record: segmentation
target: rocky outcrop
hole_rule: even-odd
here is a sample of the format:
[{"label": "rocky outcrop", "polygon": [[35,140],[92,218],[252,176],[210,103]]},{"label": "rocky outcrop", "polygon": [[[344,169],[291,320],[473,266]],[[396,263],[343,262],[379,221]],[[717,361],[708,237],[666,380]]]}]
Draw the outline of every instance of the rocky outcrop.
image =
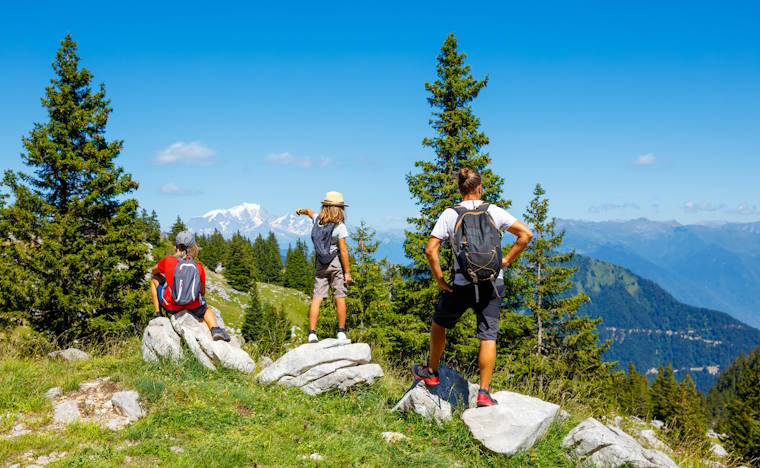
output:
[{"label": "rocky outcrop", "polygon": [[150,321],[144,331],[141,349],[143,360],[150,362],[159,362],[159,359],[176,360],[182,356],[181,337],[175,332],[169,319],[165,317],[157,317]]},{"label": "rocky outcrop", "polygon": [[89,355],[82,351],[77,348],[68,348],[64,350],[59,350],[51,352],[47,355],[51,358],[63,359],[67,361],[72,362],[89,359]]},{"label": "rocky outcrop", "polygon": [[415,412],[429,420],[442,421],[451,419],[453,411],[476,407],[478,386],[469,382],[457,372],[444,364],[439,364],[439,378],[441,383],[435,387],[429,388],[420,381],[414,383],[394,407],[392,411]]},{"label": "rocky outcrop", "polygon": [[498,404],[494,406],[467,409],[462,415],[463,420],[470,430],[474,437],[490,450],[499,453],[510,455],[533,446],[537,440],[543,436],[559,414],[560,409],[558,405],[532,397],[512,392],[501,391],[493,394],[493,398],[497,400]]},{"label": "rocky outcrop", "polygon": [[632,437],[618,427],[611,425],[605,425],[593,418],[588,418],[569,432],[562,442],[563,447],[573,449],[576,455],[586,458],[586,463],[600,467],[617,467],[622,466],[645,467],[678,467],[666,454],[656,450],[645,449]]},{"label": "rocky outcrop", "polygon": [[312,396],[334,389],[346,390],[354,385],[362,383],[372,384],[374,380],[383,376],[383,372],[379,365],[371,363],[371,350],[367,343],[352,343],[348,340],[326,339],[316,343],[302,345],[290,351],[260,372],[256,379],[265,384],[277,383],[281,385],[297,387]]},{"label": "rocky outcrop", "polygon": [[78,390],[64,394],[58,394],[52,397],[54,410],[53,423],[59,427],[67,425],[79,420],[96,423],[114,430],[119,430],[146,414],[139,402],[139,394],[133,390],[117,391],[117,385],[106,376],[82,383]]},{"label": "rocky outcrop", "polygon": [[181,312],[170,316],[170,322],[173,328],[182,338],[192,353],[204,367],[214,371],[218,365],[248,373],[255,372],[256,365],[247,352],[241,349],[239,341],[235,342],[213,341],[209,327],[202,320],[198,320],[191,314]]}]

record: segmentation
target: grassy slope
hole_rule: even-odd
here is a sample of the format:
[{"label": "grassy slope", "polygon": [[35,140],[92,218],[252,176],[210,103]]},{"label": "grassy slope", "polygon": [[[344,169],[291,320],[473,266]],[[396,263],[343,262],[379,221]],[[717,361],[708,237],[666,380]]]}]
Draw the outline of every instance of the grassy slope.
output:
[{"label": "grassy slope", "polygon": [[[15,421],[22,420],[36,430],[34,434],[19,437],[0,444],[0,459],[13,463],[30,450],[36,457],[55,451],[67,451],[67,457],[58,463],[68,465],[119,465],[128,460],[141,465],[152,464],[234,466],[249,464],[280,465],[307,465],[316,463],[301,457],[316,452],[323,456],[325,465],[384,465],[573,466],[578,463],[559,446],[562,437],[577,420],[555,425],[545,440],[530,451],[511,458],[495,455],[482,448],[459,418],[440,427],[415,415],[401,415],[388,410],[403,393],[408,383],[391,374],[372,387],[362,387],[347,393],[336,392],[312,398],[297,390],[261,386],[239,372],[223,370],[215,373],[206,370],[191,358],[163,368],[142,362],[137,338],[106,353],[100,353],[88,361],[73,364],[51,360],[5,359],[0,362],[0,433],[8,432]],[[121,431],[114,432],[92,424],[76,423],[63,430],[43,429],[52,418],[52,407],[43,395],[48,388],[58,385],[70,391],[86,380],[100,376],[110,376],[125,388],[137,389],[149,415]],[[380,434],[384,431],[397,431],[408,435],[408,440],[395,445],[384,444]],[[184,453],[174,453],[170,447],[183,447]]]},{"label": "grassy slope", "polygon": [[[223,276],[210,271],[206,273],[209,290],[206,298],[209,304],[219,309],[227,325],[239,329],[242,325],[244,311],[243,304],[248,304],[249,294],[237,291],[228,286]],[[310,300],[306,295],[301,292],[292,289],[265,283],[258,283],[259,293],[262,304],[283,305],[290,320],[294,325],[303,326],[307,319]],[[214,291],[213,286],[224,288],[227,292],[229,301]]]}]

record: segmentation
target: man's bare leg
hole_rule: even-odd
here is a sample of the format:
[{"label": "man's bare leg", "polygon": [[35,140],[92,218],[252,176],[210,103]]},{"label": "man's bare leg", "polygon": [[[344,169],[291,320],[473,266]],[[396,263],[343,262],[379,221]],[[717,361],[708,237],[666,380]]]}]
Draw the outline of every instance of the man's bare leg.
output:
[{"label": "man's bare leg", "polygon": [[338,327],[344,329],[346,320],[346,300],[345,296],[340,298],[335,298],[336,304],[337,315]]},{"label": "man's bare leg", "polygon": [[[323,298],[319,297],[313,297],[309,312],[309,330],[315,330],[318,318],[320,308]],[[344,320],[345,318],[345,308],[344,310]],[[345,306],[345,300],[344,303]]]},{"label": "man's bare leg", "polygon": [[490,391],[490,382],[495,364],[496,354],[496,340],[481,340],[479,358],[480,380],[480,385],[481,389],[488,390]]},{"label": "man's bare leg", "polygon": [[446,329],[433,321],[430,336],[430,353],[428,362],[428,366],[432,369],[433,372],[437,372],[440,360],[445,347]]}]

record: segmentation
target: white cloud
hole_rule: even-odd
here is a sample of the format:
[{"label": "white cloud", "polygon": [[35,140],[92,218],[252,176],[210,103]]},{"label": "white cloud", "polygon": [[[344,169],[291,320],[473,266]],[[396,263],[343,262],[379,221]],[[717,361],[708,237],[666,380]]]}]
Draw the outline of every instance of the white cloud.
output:
[{"label": "white cloud", "polygon": [[205,146],[199,142],[195,141],[190,143],[178,142],[172,144],[157,154],[153,163],[162,164],[169,164],[181,162],[201,164],[210,164],[210,159],[216,152],[212,148]]},{"label": "white cloud", "polygon": [[174,183],[170,182],[161,187],[160,192],[167,195],[175,195],[179,196],[186,195],[194,195],[202,193],[199,191],[182,189]]},{"label": "white cloud", "polygon": [[725,206],[724,204],[716,205],[706,201],[695,202],[695,201],[690,200],[685,202],[683,207],[685,211],[690,213],[703,212],[713,212],[718,211],[724,208]]},{"label": "white cloud", "polygon": [[725,211],[729,213],[747,216],[751,216],[760,215],[760,209],[758,209],[757,205],[751,205],[745,202],[741,202],[736,208],[728,209]]},{"label": "white cloud", "polygon": [[635,210],[639,210],[640,206],[635,203],[605,203],[597,205],[593,205],[588,208],[588,211],[592,213],[604,213],[609,211],[620,210],[626,210],[630,209]]},{"label": "white cloud", "polygon": [[637,166],[650,166],[654,164],[656,160],[655,155],[650,153],[640,155],[631,162]]},{"label": "white cloud", "polygon": [[294,155],[288,152],[284,152],[282,153],[273,153],[266,156],[266,159],[271,162],[283,165],[291,165],[303,168],[310,168],[316,165],[321,168],[327,168],[331,163],[331,159],[322,156],[318,161],[314,161],[310,156],[300,157]]}]

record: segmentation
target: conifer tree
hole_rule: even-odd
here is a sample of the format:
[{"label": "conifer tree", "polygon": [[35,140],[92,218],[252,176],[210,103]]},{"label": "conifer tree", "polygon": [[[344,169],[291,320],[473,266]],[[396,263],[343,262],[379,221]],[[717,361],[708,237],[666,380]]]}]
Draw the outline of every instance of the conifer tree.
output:
[{"label": "conifer tree", "polygon": [[239,291],[247,291],[250,287],[256,275],[256,271],[251,257],[250,248],[250,243],[238,232],[232,236],[226,256],[224,275],[230,286]]},{"label": "conifer tree", "polygon": [[564,231],[556,232],[556,220],[548,216],[548,199],[544,197],[545,191],[538,183],[533,192],[534,196],[529,205],[524,216],[526,222],[534,233],[533,241],[528,245],[517,262],[513,265],[511,278],[523,284],[522,305],[532,312],[533,326],[532,352],[535,357],[532,364],[539,392],[543,391],[544,383],[559,371],[571,380],[578,374],[582,379],[589,379],[591,375],[599,376],[607,374],[609,366],[602,361],[602,353],[605,348],[597,346],[596,324],[602,322],[577,313],[580,306],[588,300],[586,293],[568,294],[572,287],[571,278],[578,268],[569,265],[574,256],[574,251],[561,253],[560,249],[564,236]]},{"label": "conifer tree", "polygon": [[705,439],[706,428],[704,396],[698,391],[690,375],[687,373],[680,382],[677,389],[676,397],[673,402],[674,408],[674,414],[672,424],[675,433],[675,437],[683,441],[699,441]]},{"label": "conifer tree", "polygon": [[309,275],[309,267],[304,249],[305,244],[299,240],[294,248],[289,245],[286,257],[285,265],[284,282],[284,286],[304,292],[309,291],[312,286]]},{"label": "conifer tree", "polygon": [[678,401],[680,395],[677,382],[675,379],[672,364],[668,363],[666,367],[659,366],[657,375],[652,384],[651,391],[651,395],[653,418],[668,422],[673,420],[676,413],[676,409]]},{"label": "conifer tree", "polygon": [[756,360],[747,367],[742,370],[737,386],[735,398],[729,402],[725,427],[729,436],[727,443],[729,448],[740,456],[748,463],[753,463],[760,460],[760,360]]},{"label": "conifer tree", "polygon": [[170,231],[169,238],[172,246],[174,245],[177,234],[188,229],[185,224],[181,219],[178,214],[176,221],[172,226]]},{"label": "conifer tree", "polygon": [[[430,123],[435,135],[423,139],[422,145],[435,151],[434,159],[417,161],[414,166],[420,171],[406,176],[410,194],[419,208],[419,215],[408,219],[412,228],[406,232],[404,246],[407,257],[414,262],[403,272],[408,282],[393,298],[397,308],[418,317],[423,326],[410,326],[427,334],[434,304],[439,290],[431,278],[424,249],[436,220],[443,211],[461,200],[456,179],[457,170],[466,166],[478,170],[483,181],[483,200],[507,208],[510,203],[502,198],[503,179],[490,170],[491,156],[481,150],[490,140],[480,129],[480,120],[473,112],[472,103],[487,83],[487,77],[481,81],[472,75],[470,66],[465,63],[466,54],[459,52],[455,36],[451,33],[445,40],[437,57],[437,80],[424,84],[429,93],[428,102],[433,109]],[[473,339],[474,317],[469,317],[448,333],[447,355],[451,359],[473,362],[477,355],[477,340]],[[440,259],[444,273],[452,269],[452,254],[449,246],[445,243],[440,252]],[[414,340],[426,348],[426,339],[422,336]]]},{"label": "conifer tree", "polygon": [[246,341],[257,341],[264,325],[264,311],[259,297],[257,281],[253,281],[251,285],[249,293],[249,306],[245,311],[244,320],[241,329],[241,334]]},{"label": "conifer tree", "polygon": [[211,235],[204,239],[203,243],[201,245],[202,249],[200,251],[199,258],[201,262],[209,268],[213,270],[221,263],[223,263],[226,257],[227,251],[227,243],[220,232],[216,228]]},{"label": "conifer tree", "polygon": [[264,281],[272,284],[283,285],[283,267],[281,254],[278,242],[273,232],[270,231],[266,241],[266,253],[265,270],[263,273]]},{"label": "conifer tree", "polygon": [[23,138],[22,161],[33,173],[6,171],[1,187],[13,196],[13,203],[0,205],[0,260],[3,264],[3,279],[0,283],[0,297],[23,313],[36,329],[48,331],[66,340],[137,329],[149,312],[144,281],[147,248],[143,241],[144,230],[138,220],[136,200],[127,197],[137,188],[137,183],[115,162],[122,148],[122,140],[107,141],[106,128],[111,109],[103,84],[93,90],[91,73],[81,66],[76,44],[68,34],[62,41],[53,64],[54,75],[41,101],[48,114],[47,122],[35,123],[29,135]]}]

